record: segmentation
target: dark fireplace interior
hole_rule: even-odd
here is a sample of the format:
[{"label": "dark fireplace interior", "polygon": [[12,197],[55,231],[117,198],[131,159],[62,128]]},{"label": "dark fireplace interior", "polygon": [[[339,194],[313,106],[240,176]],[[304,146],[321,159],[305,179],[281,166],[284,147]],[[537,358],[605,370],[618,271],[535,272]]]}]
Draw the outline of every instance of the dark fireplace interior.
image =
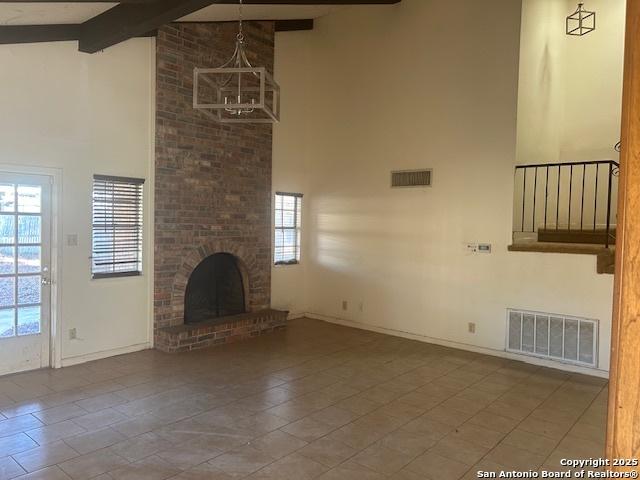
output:
[{"label": "dark fireplace interior", "polygon": [[217,253],[206,258],[195,268],[188,281],[185,297],[185,323],[197,323],[222,317],[244,313],[245,309],[244,287],[241,273],[239,269],[236,257],[227,253]]}]

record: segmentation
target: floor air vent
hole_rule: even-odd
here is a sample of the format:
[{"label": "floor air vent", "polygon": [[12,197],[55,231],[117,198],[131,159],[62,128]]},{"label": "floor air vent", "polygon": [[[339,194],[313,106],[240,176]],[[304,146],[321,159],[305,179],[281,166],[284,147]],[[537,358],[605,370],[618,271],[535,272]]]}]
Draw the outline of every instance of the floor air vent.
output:
[{"label": "floor air vent", "polygon": [[422,187],[427,186],[431,186],[432,180],[432,169],[427,169],[425,170],[397,171],[391,172],[391,184],[392,188]]},{"label": "floor air vent", "polygon": [[508,310],[507,329],[507,351],[526,355],[546,358],[591,367],[597,367],[597,354],[598,322],[594,320],[544,313],[516,310]]}]

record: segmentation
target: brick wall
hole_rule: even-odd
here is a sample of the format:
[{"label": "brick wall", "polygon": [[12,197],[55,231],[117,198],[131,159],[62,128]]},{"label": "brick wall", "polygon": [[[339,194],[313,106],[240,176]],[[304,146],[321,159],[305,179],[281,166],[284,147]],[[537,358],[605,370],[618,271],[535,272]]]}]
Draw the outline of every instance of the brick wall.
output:
[{"label": "brick wall", "polygon": [[[218,124],[192,108],[193,67],[215,67],[225,62],[233,52],[237,25],[233,23],[169,24],[159,29],[157,41],[155,204],[155,286],[154,309],[155,329],[183,324],[184,294],[188,277],[198,263],[208,255],[222,251],[238,256],[247,274],[248,283],[245,287],[250,312],[268,308],[270,304],[271,238],[271,177],[272,125],[256,124],[238,125]],[[265,66],[273,72],[274,29],[272,22],[247,22],[244,30],[251,64]]]}]

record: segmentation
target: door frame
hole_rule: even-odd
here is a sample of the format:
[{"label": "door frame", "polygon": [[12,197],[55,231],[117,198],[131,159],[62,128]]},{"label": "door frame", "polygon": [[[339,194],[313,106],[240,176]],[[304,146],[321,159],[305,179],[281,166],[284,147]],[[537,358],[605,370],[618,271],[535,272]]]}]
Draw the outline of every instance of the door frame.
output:
[{"label": "door frame", "polygon": [[[616,261],[614,287],[610,377],[606,445],[606,454],[609,459],[640,459],[640,161],[640,0],[627,0],[624,77],[622,110],[620,171],[616,249]],[[638,466],[611,467],[620,471],[638,471]]]},{"label": "door frame", "polygon": [[27,175],[39,175],[51,178],[51,230],[50,275],[52,280],[50,305],[49,364],[51,368],[62,368],[61,335],[62,331],[61,318],[61,281],[62,251],[62,187],[63,173],[62,169],[56,168],[0,163],[0,172],[4,174]]}]

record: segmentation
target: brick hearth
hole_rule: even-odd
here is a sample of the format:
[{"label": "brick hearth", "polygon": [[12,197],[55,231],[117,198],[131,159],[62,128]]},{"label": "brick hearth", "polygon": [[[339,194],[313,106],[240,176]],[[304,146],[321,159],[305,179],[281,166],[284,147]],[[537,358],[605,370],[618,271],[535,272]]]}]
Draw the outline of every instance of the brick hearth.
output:
[{"label": "brick hearth", "polygon": [[[233,23],[175,24],[162,27],[157,36],[155,215],[155,256],[154,335],[157,348],[170,350],[195,348],[243,338],[248,318],[238,319],[238,329],[226,328],[228,334],[216,336],[217,332],[181,331],[181,336],[168,340],[168,336],[184,323],[184,295],[189,276],[196,266],[209,255],[222,252],[234,255],[242,269],[247,309],[250,315],[270,308],[271,238],[271,181],[272,127],[264,124],[230,125],[218,124],[194,109],[192,95],[193,70],[195,66],[217,66],[225,62],[233,52],[237,25]],[[273,70],[274,22],[248,22],[245,28],[250,61]],[[275,327],[270,320],[253,322],[251,329],[270,330]],[[213,333],[214,337],[202,338]]]},{"label": "brick hearth", "polygon": [[234,342],[277,330],[285,326],[288,312],[270,309],[221,318],[196,324],[186,324],[158,329],[156,347],[161,350],[170,353],[186,351]]}]

